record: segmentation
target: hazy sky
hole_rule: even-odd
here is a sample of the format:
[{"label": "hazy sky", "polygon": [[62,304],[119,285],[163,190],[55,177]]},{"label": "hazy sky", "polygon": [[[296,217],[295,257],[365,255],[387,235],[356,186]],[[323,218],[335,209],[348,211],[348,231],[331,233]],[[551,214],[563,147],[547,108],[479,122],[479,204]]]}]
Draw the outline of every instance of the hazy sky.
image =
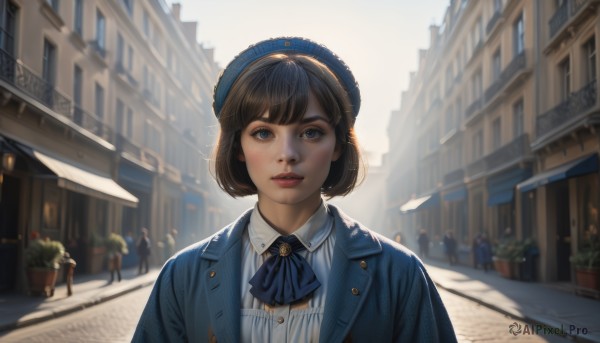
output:
[{"label": "hazy sky", "polygon": [[236,55],[251,44],[268,38],[284,36],[302,36],[325,45],[343,59],[353,72],[360,86],[362,103],[356,126],[358,137],[364,149],[380,154],[388,150],[387,133],[386,129],[391,111],[400,108],[400,93],[408,87],[409,72],[416,70],[418,49],[429,47],[429,26],[434,23],[439,25],[449,0],[306,0],[300,1],[266,0],[166,0],[170,4],[177,1],[182,4],[182,21],[198,21],[198,40],[206,46],[214,48],[216,61],[223,67]]}]

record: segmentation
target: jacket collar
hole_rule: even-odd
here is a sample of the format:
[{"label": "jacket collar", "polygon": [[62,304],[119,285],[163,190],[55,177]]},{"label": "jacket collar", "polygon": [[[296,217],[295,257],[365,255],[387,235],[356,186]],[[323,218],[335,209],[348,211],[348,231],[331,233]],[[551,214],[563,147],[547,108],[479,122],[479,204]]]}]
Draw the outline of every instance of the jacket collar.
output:
[{"label": "jacket collar", "polygon": [[[323,321],[321,326],[320,341],[333,342],[341,342],[348,334],[370,290],[376,261],[372,256],[381,253],[382,247],[378,238],[344,213],[335,206],[328,204],[328,209],[333,214],[336,236],[332,265]],[[209,309],[214,332],[217,338],[235,342],[240,341],[240,315],[241,301],[240,297],[241,273],[241,241],[242,235],[249,221],[253,209],[249,209],[228,227],[213,236],[200,256],[212,262],[205,278]]]}]

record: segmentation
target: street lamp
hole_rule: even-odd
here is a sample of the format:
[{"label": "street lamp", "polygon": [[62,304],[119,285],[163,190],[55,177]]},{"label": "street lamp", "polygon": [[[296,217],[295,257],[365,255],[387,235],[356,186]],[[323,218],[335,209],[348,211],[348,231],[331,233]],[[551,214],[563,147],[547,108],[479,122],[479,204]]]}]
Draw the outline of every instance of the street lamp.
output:
[{"label": "street lamp", "polygon": [[2,199],[2,192],[3,178],[4,172],[12,172],[14,168],[16,159],[16,157],[14,153],[6,151],[1,151],[2,157],[2,163],[0,167],[0,203]]}]

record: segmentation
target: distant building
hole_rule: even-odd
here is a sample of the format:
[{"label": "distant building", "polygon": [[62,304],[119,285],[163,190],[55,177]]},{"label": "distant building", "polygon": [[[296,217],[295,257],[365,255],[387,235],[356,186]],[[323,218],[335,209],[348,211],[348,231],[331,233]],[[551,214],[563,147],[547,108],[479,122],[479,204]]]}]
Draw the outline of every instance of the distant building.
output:
[{"label": "distant building", "polygon": [[189,243],[209,234],[220,221],[218,208],[211,202],[207,158],[215,133],[210,130],[216,124],[211,108],[212,91],[219,69],[213,59],[213,51],[196,43],[196,24],[179,21],[179,5],[169,9],[163,0],[135,1],[98,1],[92,0],[46,1],[0,0],[0,147],[2,156],[16,161],[12,169],[4,165],[0,209],[0,237],[11,245],[0,255],[0,291],[22,289],[24,277],[23,253],[33,232],[62,241],[77,261],[77,273],[95,273],[103,269],[103,254],[95,255],[94,245],[113,229],[124,233],[130,230],[136,235],[146,226],[154,243],[160,241],[172,227],[179,231],[178,239]]},{"label": "distant building", "polygon": [[[599,111],[597,77],[596,37],[600,32],[596,1],[525,1],[503,0],[485,1],[451,0],[442,24],[431,26],[431,44],[429,49],[419,51],[419,69],[411,73],[409,87],[402,95],[401,109],[391,114],[389,133],[391,150],[386,158],[388,166],[387,222],[414,236],[419,229],[425,228],[434,239],[441,239],[445,231],[453,230],[460,245],[462,262],[470,263],[471,243],[477,234],[485,233],[496,243],[504,236],[507,227],[517,239],[533,238],[541,250],[536,268],[538,279],[544,281],[567,281],[571,279],[569,256],[581,247],[585,238],[597,233],[599,200],[598,195]],[[441,256],[442,250],[431,252]]]}]

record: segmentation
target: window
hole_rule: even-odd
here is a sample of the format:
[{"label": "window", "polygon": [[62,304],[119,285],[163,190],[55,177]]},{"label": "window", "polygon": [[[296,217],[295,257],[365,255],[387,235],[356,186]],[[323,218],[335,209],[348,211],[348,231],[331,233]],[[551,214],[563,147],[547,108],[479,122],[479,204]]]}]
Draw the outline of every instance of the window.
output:
[{"label": "window", "polygon": [[524,106],[523,99],[519,99],[513,106],[513,137],[516,138],[524,133]]},{"label": "window", "polygon": [[59,11],[59,0],[46,0],[46,1],[50,7],[54,10],[54,12],[58,13]]},{"label": "window", "polygon": [[453,69],[453,65],[451,64],[449,64],[446,70],[446,80],[445,78],[446,89],[447,93],[452,87],[454,82]]},{"label": "window", "polygon": [[133,0],[122,0],[122,2],[129,16],[132,17],[133,15]]},{"label": "window", "polygon": [[501,70],[501,52],[500,48],[498,48],[493,55],[492,60],[492,81],[496,81],[500,78]]},{"label": "window", "polygon": [[524,25],[523,14],[522,12],[515,21],[513,25],[513,56],[516,56],[520,54],[524,51]]},{"label": "window", "polygon": [[570,57],[566,57],[559,65],[560,89],[560,99],[563,101],[567,100],[570,95],[571,91],[571,86],[570,79],[571,75],[570,62]]},{"label": "window", "polygon": [[143,31],[146,37],[149,38],[150,36],[150,21],[148,15],[148,14],[144,9],[143,16]]},{"label": "window", "polygon": [[115,122],[115,131],[119,134],[123,135],[125,130],[124,106],[124,104],[122,100],[121,99],[117,99],[116,105]]},{"label": "window", "polygon": [[473,75],[472,82],[472,96],[473,96],[472,100],[473,102],[477,100],[481,97],[482,93],[483,85],[482,78],[482,74],[481,70],[479,70]]},{"label": "window", "polygon": [[106,24],[104,15],[98,10],[97,9],[96,16],[96,44],[98,49],[102,56],[104,56],[106,47],[105,42],[105,34]]},{"label": "window", "polygon": [[9,55],[14,57],[14,44],[16,32],[16,20],[18,8],[11,2],[9,1],[1,8],[2,2],[0,2],[0,10],[2,10],[0,13],[0,49]]},{"label": "window", "polygon": [[501,11],[502,7],[502,0],[494,0],[494,13],[499,13]]},{"label": "window", "polygon": [[449,133],[452,129],[454,129],[455,122],[454,119],[454,114],[452,108],[453,107],[449,107],[446,112],[445,125],[445,133]]},{"label": "window", "polygon": [[104,117],[104,91],[103,87],[96,83],[95,88],[95,113],[99,121],[102,122]]},{"label": "window", "polygon": [[83,74],[82,70],[77,64],[74,67],[73,91],[74,111],[74,117],[73,119],[76,124],[81,125],[83,122],[83,111],[81,107],[82,101]]},{"label": "window", "polygon": [[461,116],[465,114],[463,114],[462,97],[458,97],[456,101],[456,114],[455,118],[456,122],[456,127],[459,127]]},{"label": "window", "polygon": [[134,52],[133,48],[130,44],[128,47],[128,65],[127,65],[129,73],[133,72],[133,68]]},{"label": "window", "polygon": [[474,161],[481,157],[483,154],[483,130],[479,129],[474,135],[472,139],[472,150],[472,160]]},{"label": "window", "polygon": [[131,138],[133,135],[133,109],[128,107],[127,111],[126,126],[126,134],[128,138]]},{"label": "window", "polygon": [[83,36],[83,0],[75,0],[74,5],[74,31],[80,35],[82,38]]},{"label": "window", "polygon": [[161,147],[162,135],[160,131],[151,121],[147,121],[146,124],[144,134],[144,145],[150,149],[158,153],[162,153]]},{"label": "window", "polygon": [[502,142],[501,135],[501,118],[499,117],[495,119],[494,119],[492,123],[492,146],[494,150],[500,148]]},{"label": "window", "polygon": [[42,77],[47,84],[51,87],[53,87],[55,83],[56,67],[56,49],[55,45],[50,42],[46,39],[44,39],[43,62],[43,72]]},{"label": "window", "polygon": [[124,70],[124,40],[121,34],[117,32],[117,43],[116,60],[118,71],[119,72],[125,71]]},{"label": "window", "polygon": [[591,82],[596,80],[596,56],[595,41],[595,37],[591,37],[583,46],[585,61],[584,65],[585,67],[585,78],[587,85]]}]

